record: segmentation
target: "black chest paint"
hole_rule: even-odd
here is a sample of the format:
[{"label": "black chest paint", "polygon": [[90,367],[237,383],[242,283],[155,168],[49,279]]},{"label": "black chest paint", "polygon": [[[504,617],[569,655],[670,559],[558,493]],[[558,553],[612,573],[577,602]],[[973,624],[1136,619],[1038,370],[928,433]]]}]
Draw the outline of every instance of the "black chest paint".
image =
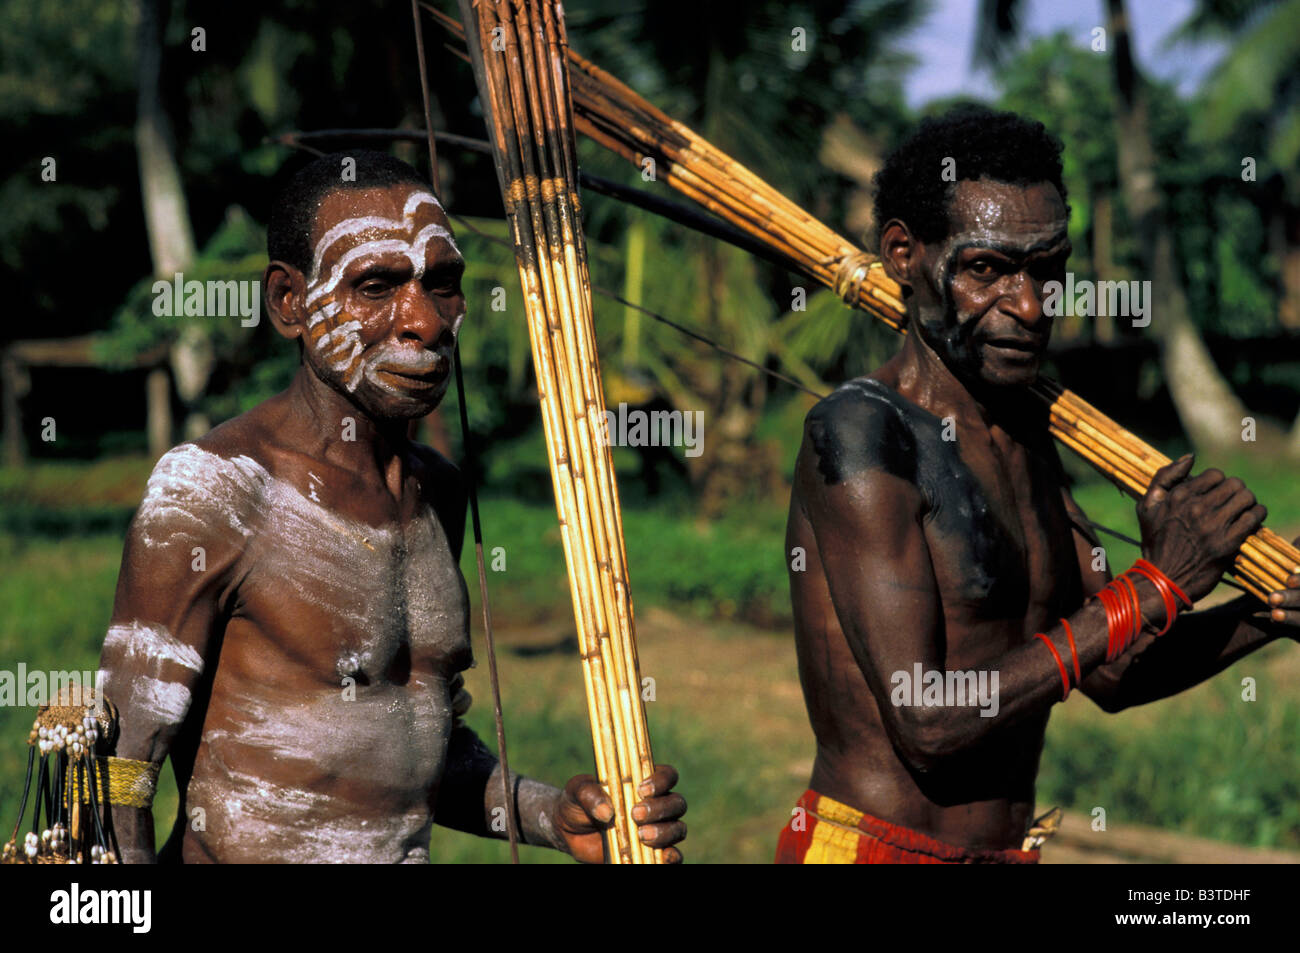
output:
[{"label": "black chest paint", "polygon": [[948,582],[944,601],[965,603],[976,617],[1005,617],[1025,614],[1030,597],[1027,549],[993,511],[984,488],[959,453],[954,431],[941,420],[874,379],[858,378],[843,385],[815,407],[808,417],[808,437],[817,455],[818,470],[828,486],[838,484],[865,470],[881,470],[916,485],[924,502],[922,520],[927,535],[937,537],[931,551],[937,573]]}]

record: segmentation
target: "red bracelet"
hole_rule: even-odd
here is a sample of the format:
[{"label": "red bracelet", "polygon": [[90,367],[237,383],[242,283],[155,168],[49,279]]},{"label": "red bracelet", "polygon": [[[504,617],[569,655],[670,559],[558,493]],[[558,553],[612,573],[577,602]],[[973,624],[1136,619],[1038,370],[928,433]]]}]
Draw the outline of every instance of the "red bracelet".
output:
[{"label": "red bracelet", "polygon": [[1113,661],[1119,654],[1119,637],[1122,631],[1118,605],[1118,598],[1108,584],[1095,594],[1105,608],[1108,636],[1106,657],[1107,662]]},{"label": "red bracelet", "polygon": [[1062,659],[1056,648],[1048,637],[1042,633],[1037,633],[1035,637],[1042,639],[1051,652],[1058,666],[1063,686],[1063,694],[1062,701],[1067,700],[1070,689],[1067,671]]},{"label": "red bracelet", "polygon": [[1109,600],[1109,590],[1104,587],[1095,594],[1096,599],[1102,604],[1105,609],[1108,637],[1105,660],[1108,662],[1112,660],[1115,628],[1112,617],[1113,613]]},{"label": "red bracelet", "polygon": [[1194,604],[1181,588],[1176,585],[1165,573],[1144,558],[1139,558],[1135,563],[1135,567],[1140,567],[1146,570],[1153,576],[1157,586],[1165,585],[1184,603],[1187,609],[1193,608]]},{"label": "red bracelet", "polygon": [[1153,573],[1142,564],[1144,560],[1140,560],[1128,571],[1142,575],[1152,583],[1161,597],[1165,607],[1166,615],[1166,623],[1163,629],[1156,633],[1157,637],[1166,633],[1172,625],[1178,613],[1178,609],[1175,596],[1171,589],[1163,585],[1159,576]]},{"label": "red bracelet", "polygon": [[1126,646],[1136,640],[1141,631],[1142,623],[1140,600],[1132,580],[1124,573],[1119,576],[1117,581],[1121,581],[1128,588],[1131,598],[1132,626]]},{"label": "red bracelet", "polygon": [[1122,584],[1118,578],[1112,580],[1109,585],[1113,589],[1119,607],[1120,617],[1120,630],[1117,636],[1117,656],[1122,655],[1129,645],[1131,632],[1132,621],[1131,606],[1123,589]]},{"label": "red bracelet", "polygon": [[1073,666],[1075,674],[1075,682],[1076,686],[1081,683],[1081,674],[1075,642],[1070,624],[1066,619],[1062,618],[1061,622],[1065,630],[1072,657]]}]

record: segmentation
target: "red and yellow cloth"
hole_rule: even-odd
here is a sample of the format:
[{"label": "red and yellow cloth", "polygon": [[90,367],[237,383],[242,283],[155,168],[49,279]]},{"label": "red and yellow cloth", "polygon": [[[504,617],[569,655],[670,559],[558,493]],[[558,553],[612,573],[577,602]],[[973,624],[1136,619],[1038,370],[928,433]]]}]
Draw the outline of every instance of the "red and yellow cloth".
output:
[{"label": "red and yellow cloth", "polygon": [[881,820],[819,794],[810,789],[799,799],[796,811],[781,833],[776,856],[776,863],[797,864],[863,864],[884,863],[909,864],[1034,863],[1039,861],[1039,850],[1002,849],[998,850],[964,848],[942,842],[911,830]]}]

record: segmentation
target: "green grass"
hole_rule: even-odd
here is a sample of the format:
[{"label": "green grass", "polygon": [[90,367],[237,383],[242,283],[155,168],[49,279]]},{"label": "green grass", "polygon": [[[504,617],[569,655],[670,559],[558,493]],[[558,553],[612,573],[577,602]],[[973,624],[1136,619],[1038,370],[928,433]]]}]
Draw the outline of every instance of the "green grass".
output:
[{"label": "green grass", "polygon": [[[688,855],[693,860],[764,862],[770,858],[777,830],[806,779],[812,748],[797,687],[754,708],[759,689],[778,677],[794,683],[793,652],[788,652],[788,594],[782,548],[784,505],[747,505],[720,522],[700,523],[679,501],[628,506],[625,527],[638,615],[661,606],[680,619],[681,640],[670,647],[680,671],[660,681],[665,700],[649,706],[656,754],[678,766],[690,805]],[[1142,823],[1257,846],[1300,848],[1300,771],[1292,748],[1300,732],[1300,707],[1284,676],[1293,645],[1276,645],[1248,658],[1195,692],[1111,718],[1081,699],[1059,709],[1049,729],[1041,773],[1040,801],[1087,810],[1103,805],[1113,823]],[[138,499],[146,467],[121,463],[87,468],[43,464],[20,475],[0,472],[0,564],[0,669],[94,669],[110,613],[129,499]],[[506,711],[515,768],[554,783],[590,769],[592,757],[575,657],[534,661],[512,654],[507,642],[502,664],[507,673]],[[482,502],[489,564],[494,545],[506,548],[506,570],[488,573],[494,609],[501,621],[529,622],[560,634],[572,631],[561,547],[552,506],[490,496]],[[0,824],[13,825],[32,709],[0,707]],[[1268,523],[1281,529],[1300,527],[1300,501],[1288,506],[1289,480],[1283,473],[1237,468],[1261,498],[1276,506]],[[1082,484],[1075,493],[1092,518],[1135,534],[1132,502],[1102,483]],[[438,829],[434,837],[435,858],[449,861],[496,861],[506,858],[506,845]],[[757,640],[779,648],[778,659],[747,687],[717,688],[719,678],[749,671]],[[155,810],[161,839],[175,814],[176,796],[170,771],[165,772]],[[746,629],[744,639],[729,633],[728,616],[768,621],[782,641]],[[469,718],[486,740],[493,736],[484,686],[471,686],[479,700]],[[1240,700],[1242,676],[1258,678],[1259,702]],[[99,532],[85,512],[109,513],[115,529]],[[462,563],[477,605],[472,544]],[[527,862],[564,861],[551,852],[525,848]],[[1107,542],[1113,567],[1127,566],[1133,556]],[[705,688],[682,687],[692,665]],[[643,648],[643,658],[667,666],[652,644]]]},{"label": "green grass", "polygon": [[[13,671],[21,660],[30,671],[94,671],[98,668],[99,652],[109,621],[121,554],[120,535],[71,536],[57,540],[25,534],[0,533],[0,564],[7,568],[0,578],[0,667]],[[26,735],[36,714],[33,708],[0,706],[0,827],[6,839],[15,819],[27,757]],[[156,802],[156,818],[165,819],[175,816],[177,801],[176,786],[170,772],[165,770]],[[158,832],[161,838],[170,827],[170,820],[161,821]]]},{"label": "green grass", "polygon": [[[716,522],[697,521],[676,502],[623,509],[624,530],[635,606],[659,605],[700,618],[741,618],[758,623],[789,621],[790,613],[786,567],[781,555],[786,512],[773,506],[751,509]],[[570,610],[562,542],[554,508],[548,503],[530,503],[490,496],[480,500],[489,596],[493,609],[516,618],[542,618]],[[478,603],[477,572],[473,541],[467,538],[461,562],[474,602]],[[504,571],[491,568],[499,555],[504,555]]]},{"label": "green grass", "polygon": [[[682,846],[692,862],[721,863],[770,863],[783,813],[787,816],[796,794],[775,786],[762,787],[752,781],[759,773],[746,761],[763,757],[762,740],[734,727],[719,733],[718,728],[687,717],[655,719],[652,712],[651,730],[655,751],[679,770],[681,781],[676,789],[688,800],[688,842]],[[592,772],[591,740],[585,712],[569,711],[560,716],[548,711],[553,699],[540,694],[505,705],[511,769],[561,787],[570,776]],[[508,844],[435,827],[430,854],[439,863],[508,863]],[[549,849],[521,846],[521,863],[570,863],[569,857]],[[470,722],[491,747],[495,732],[488,707],[482,704]],[[771,823],[752,825],[754,817],[776,817]],[[577,659],[571,659],[573,678],[579,680]],[[749,833],[756,826],[759,837]]]},{"label": "green grass", "polygon": [[[1088,814],[1098,805],[1106,810],[1108,823],[1140,823],[1256,847],[1300,848],[1300,775],[1293,745],[1300,734],[1300,705],[1293,693],[1294,678],[1279,673],[1278,660],[1294,659],[1295,644],[1270,645],[1187,693],[1110,717],[1080,698],[1057,710],[1049,727],[1039,779],[1038,803],[1057,804]],[[1256,678],[1256,701],[1243,701],[1242,678]]]}]

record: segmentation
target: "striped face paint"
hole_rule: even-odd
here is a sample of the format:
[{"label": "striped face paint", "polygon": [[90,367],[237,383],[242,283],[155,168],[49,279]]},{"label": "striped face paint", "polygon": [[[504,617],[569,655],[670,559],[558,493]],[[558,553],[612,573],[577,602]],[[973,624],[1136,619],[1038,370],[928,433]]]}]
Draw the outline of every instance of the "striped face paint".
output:
[{"label": "striped face paint", "polygon": [[[429,243],[436,240],[445,241],[456,254],[460,252],[449,229],[436,222],[420,225],[418,211],[425,206],[442,207],[434,195],[426,191],[415,191],[406,199],[400,220],[377,216],[363,216],[346,219],[328,229],[315,246],[305,302],[308,308],[306,340],[324,366],[351,394],[364,379],[375,379],[374,365],[395,363],[391,352],[367,356],[360,335],[362,324],[344,308],[345,293],[339,288],[350,265],[372,258],[390,258],[399,255],[409,260],[415,281],[423,279]],[[463,311],[455,320],[452,333],[457,333],[464,316]],[[327,258],[331,259],[328,270],[322,273]]]}]

